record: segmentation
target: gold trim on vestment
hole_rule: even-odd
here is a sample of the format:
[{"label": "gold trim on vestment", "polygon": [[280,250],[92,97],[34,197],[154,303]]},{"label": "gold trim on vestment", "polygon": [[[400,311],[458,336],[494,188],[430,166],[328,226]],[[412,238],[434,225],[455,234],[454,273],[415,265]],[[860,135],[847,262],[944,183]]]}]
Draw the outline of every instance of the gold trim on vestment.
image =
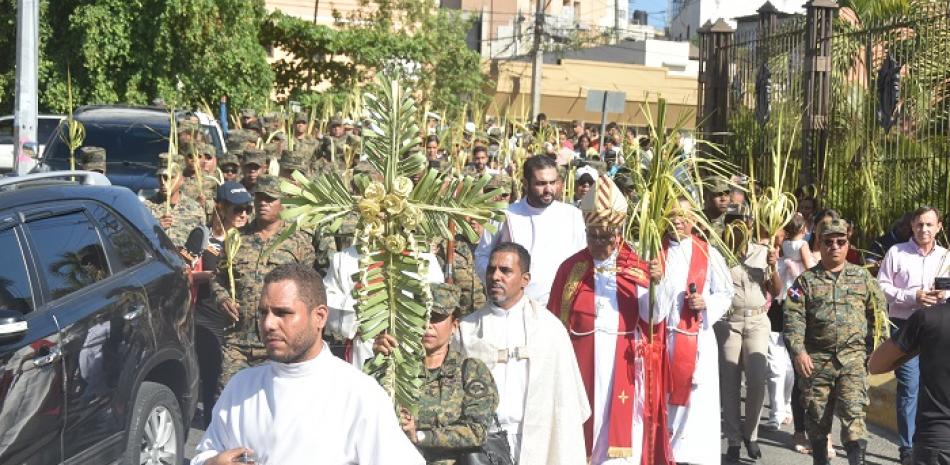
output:
[{"label": "gold trim on vestment", "polygon": [[626,447],[609,447],[607,454],[608,458],[622,458],[633,457],[632,448]]},{"label": "gold trim on vestment", "polygon": [[561,295],[561,301],[560,316],[563,324],[567,326],[574,295],[579,287],[583,278],[591,265],[587,259],[574,264],[569,273]]}]

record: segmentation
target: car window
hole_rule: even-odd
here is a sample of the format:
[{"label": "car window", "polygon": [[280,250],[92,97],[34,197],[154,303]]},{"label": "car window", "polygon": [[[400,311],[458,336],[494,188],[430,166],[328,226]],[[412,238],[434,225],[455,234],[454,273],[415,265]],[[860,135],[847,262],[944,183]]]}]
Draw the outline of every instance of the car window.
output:
[{"label": "car window", "polygon": [[13,119],[6,119],[4,120],[0,120],[0,144],[13,144]]},{"label": "car window", "polygon": [[23,314],[31,312],[33,308],[33,298],[25,261],[19,241],[13,229],[0,230],[0,254],[3,258],[3,266],[0,266],[0,310],[16,310]]},{"label": "car window", "polygon": [[[120,163],[143,163],[154,167],[159,161],[159,154],[168,150],[168,127],[148,127],[141,124],[127,125],[100,123],[89,123],[84,125],[85,133],[83,145],[101,147],[105,149],[106,153],[107,164]],[[50,140],[45,155],[49,160],[69,160],[69,150],[63,141],[61,135],[64,128],[60,128]]]},{"label": "car window", "polygon": [[146,260],[148,254],[140,241],[136,239],[135,233],[127,224],[108,209],[102,206],[96,205],[90,209],[91,216],[96,220],[104,238],[109,241],[123,267],[130,268]]},{"label": "car window", "polygon": [[53,299],[58,299],[95,283],[109,276],[108,264],[97,231],[83,211],[69,214],[31,221],[27,225],[36,253],[40,272],[45,276],[49,291]]},{"label": "car window", "polygon": [[46,117],[38,119],[37,132],[37,140],[39,143],[46,144],[50,137],[59,125],[59,119]]}]

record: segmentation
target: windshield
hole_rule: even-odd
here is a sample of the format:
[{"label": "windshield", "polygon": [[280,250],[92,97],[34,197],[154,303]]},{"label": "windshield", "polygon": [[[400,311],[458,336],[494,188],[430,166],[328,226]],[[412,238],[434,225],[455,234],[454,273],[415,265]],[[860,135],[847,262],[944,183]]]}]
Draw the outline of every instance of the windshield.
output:
[{"label": "windshield", "polygon": [[[37,141],[45,144],[60,122],[58,118],[42,117],[38,118],[37,135]],[[13,118],[0,120],[0,144],[13,144]]]},{"label": "windshield", "polygon": [[[85,128],[86,135],[82,145],[101,147],[105,149],[108,162],[127,162],[154,165],[159,161],[158,155],[168,150],[168,127],[150,127],[140,124],[86,123]],[[50,161],[59,160],[65,160],[69,158],[69,150],[65,143],[65,121],[61,128],[49,142],[45,154],[45,158]]]}]

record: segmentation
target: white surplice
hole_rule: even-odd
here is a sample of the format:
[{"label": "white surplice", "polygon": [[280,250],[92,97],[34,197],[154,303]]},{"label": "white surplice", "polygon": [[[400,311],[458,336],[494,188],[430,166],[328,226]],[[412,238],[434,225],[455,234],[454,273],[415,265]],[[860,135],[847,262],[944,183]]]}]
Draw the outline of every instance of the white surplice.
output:
[{"label": "white surplice", "polygon": [[495,235],[483,234],[475,251],[475,268],[478,275],[484,282],[491,251],[496,244],[503,242],[515,242],[526,248],[531,257],[531,280],[525,291],[526,295],[543,306],[546,305],[553,281],[558,268],[562,262],[587,246],[586,239],[586,228],[581,211],[572,205],[557,201],[552,202],[547,208],[536,208],[527,203],[526,197],[509,206],[506,212],[506,219]]},{"label": "white surplice", "polygon": [[[510,309],[505,310],[489,304],[464,318],[459,327],[456,341],[464,356],[482,360],[492,372],[498,388],[499,396],[498,416],[509,435],[509,440],[519,465],[571,465],[587,463],[582,425],[590,415],[590,408],[569,337],[561,321],[542,306],[525,296]],[[499,362],[504,354],[508,354],[505,362]]]},{"label": "white surplice", "polygon": [[[697,361],[693,377],[693,385],[687,406],[669,406],[669,414],[671,441],[675,461],[703,465],[718,465],[720,461],[720,437],[721,425],[719,385],[718,353],[719,349],[713,326],[730,308],[733,292],[733,287],[728,268],[722,255],[710,245],[705,286],[702,293],[706,306],[702,314],[702,323],[699,330]],[[688,273],[693,247],[691,237],[678,242],[671,242],[668,252],[664,282],[674,296],[671,309],[667,318],[668,332],[668,353],[673,356],[675,343],[673,335],[680,320],[680,314],[688,287]]]},{"label": "white surplice", "polygon": [[[354,283],[353,276],[359,272],[359,256],[356,248],[352,246],[338,252],[334,253],[326,275],[323,280],[327,295],[327,304],[329,311],[326,331],[339,339],[351,340],[355,338],[358,328],[358,320],[355,314],[355,300],[352,294]],[[364,362],[373,357],[372,346],[372,341],[353,340],[352,364],[361,369]],[[429,262],[427,281],[431,283],[444,283],[444,276],[437,258],[434,254],[426,252],[420,255]],[[407,297],[412,298],[410,293],[402,291]],[[409,275],[419,277],[413,273]]]},{"label": "white surplice", "polygon": [[[593,424],[594,438],[591,459],[591,465],[640,465],[641,459],[644,427],[643,416],[645,392],[644,387],[644,370],[642,359],[636,357],[635,366],[635,390],[631,433],[632,457],[608,459],[610,406],[613,396],[612,389],[620,315],[617,294],[616,266],[617,252],[604,261],[594,260],[595,307],[596,311],[594,339],[595,337]],[[667,318],[672,297],[661,282],[656,288],[656,311],[653,317],[654,323]],[[638,309],[640,318],[644,321],[649,321],[649,287],[638,287]],[[635,340],[640,341],[643,335],[638,326],[635,330]]]},{"label": "white surplice", "polygon": [[203,465],[205,461],[226,450],[243,447],[254,450],[259,465],[423,465],[425,461],[401,429],[389,398],[376,381],[331,354],[325,344],[316,358],[301,363],[285,364],[272,361],[238,372],[228,383],[214,407],[212,422],[199,443],[191,465]]}]

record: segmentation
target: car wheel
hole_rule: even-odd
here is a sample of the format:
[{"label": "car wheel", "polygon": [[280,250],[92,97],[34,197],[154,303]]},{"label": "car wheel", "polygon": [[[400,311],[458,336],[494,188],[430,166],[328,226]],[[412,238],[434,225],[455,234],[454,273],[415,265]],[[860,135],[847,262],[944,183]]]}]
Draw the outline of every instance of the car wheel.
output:
[{"label": "car wheel", "polygon": [[181,412],[177,399],[169,388],[161,384],[146,381],[140,386],[132,412],[132,420],[125,453],[122,463],[129,465],[179,465],[183,463],[185,432]]}]

